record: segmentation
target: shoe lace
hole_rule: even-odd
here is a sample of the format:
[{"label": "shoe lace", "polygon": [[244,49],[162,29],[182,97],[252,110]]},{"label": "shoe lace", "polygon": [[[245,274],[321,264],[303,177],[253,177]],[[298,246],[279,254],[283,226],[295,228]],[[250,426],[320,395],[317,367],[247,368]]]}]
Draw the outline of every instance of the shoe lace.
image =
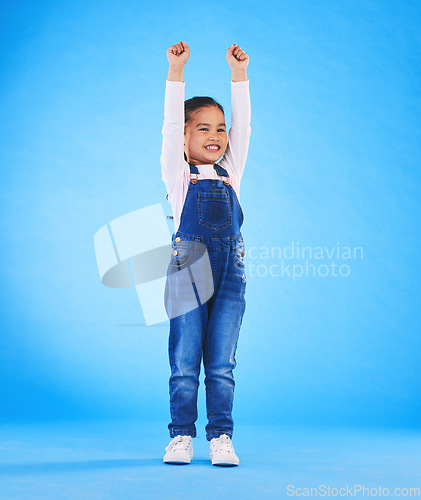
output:
[{"label": "shoe lace", "polygon": [[235,453],[235,451],[231,440],[229,436],[225,434],[222,434],[219,438],[215,438],[212,442],[212,447],[214,452],[217,453],[221,452],[226,453]]},{"label": "shoe lace", "polygon": [[166,449],[166,451],[172,450],[170,451],[184,451],[189,449],[190,443],[190,436],[177,435],[170,443],[165,449]]}]

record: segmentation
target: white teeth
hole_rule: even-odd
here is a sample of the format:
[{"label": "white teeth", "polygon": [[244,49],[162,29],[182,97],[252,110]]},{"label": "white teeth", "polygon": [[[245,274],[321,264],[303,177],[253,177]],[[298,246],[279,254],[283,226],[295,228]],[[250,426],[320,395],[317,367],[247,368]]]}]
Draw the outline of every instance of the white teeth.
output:
[{"label": "white teeth", "polygon": [[220,148],[217,146],[205,146],[206,149],[212,149],[217,150]]}]

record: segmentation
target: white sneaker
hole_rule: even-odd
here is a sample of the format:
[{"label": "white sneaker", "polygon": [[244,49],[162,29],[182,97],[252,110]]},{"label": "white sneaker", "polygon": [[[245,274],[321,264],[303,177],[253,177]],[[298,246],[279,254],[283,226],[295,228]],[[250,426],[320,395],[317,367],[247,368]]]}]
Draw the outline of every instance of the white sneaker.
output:
[{"label": "white sneaker", "polygon": [[217,438],[212,438],[210,442],[210,458],[213,465],[228,465],[235,466],[239,465],[239,459],[235,453],[234,447],[230,438],[227,434],[223,434]]},{"label": "white sneaker", "polygon": [[182,464],[186,464],[190,463],[193,457],[193,453],[192,436],[188,435],[178,435],[173,438],[169,444],[165,449],[167,452],[162,460],[166,463]]}]

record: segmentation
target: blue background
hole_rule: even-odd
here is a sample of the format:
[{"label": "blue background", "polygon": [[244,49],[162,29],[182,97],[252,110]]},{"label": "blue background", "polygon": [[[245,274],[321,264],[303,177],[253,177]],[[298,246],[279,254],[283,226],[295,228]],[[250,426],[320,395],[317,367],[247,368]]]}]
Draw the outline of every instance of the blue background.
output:
[{"label": "blue background", "polygon": [[[94,232],[109,221],[134,210],[161,202],[167,214],[171,214],[160,169],[167,47],[183,39],[189,44],[192,53],[185,70],[186,96],[211,95],[223,105],[230,121],[230,71],[225,58],[229,45],[238,44],[250,55],[249,74],[252,110],[252,131],[248,158],[241,186],[247,269],[247,306],[237,352],[235,422],[244,423],[353,425],[373,427],[419,427],[421,413],[420,374],[419,212],[420,206],[420,3],[413,1],[296,1],[199,4],[183,0],[176,2],[2,2],[0,73],[2,287],[1,292],[2,318],[0,343],[1,421],[135,417],[169,423],[167,323],[146,328],[135,289],[117,290],[101,285],[93,245]],[[287,247],[293,242],[305,247],[363,247],[363,257],[337,263],[350,265],[349,277],[253,276],[251,265],[280,264],[279,259],[252,258],[252,247]],[[199,398],[199,416],[205,422],[203,372]]]}]

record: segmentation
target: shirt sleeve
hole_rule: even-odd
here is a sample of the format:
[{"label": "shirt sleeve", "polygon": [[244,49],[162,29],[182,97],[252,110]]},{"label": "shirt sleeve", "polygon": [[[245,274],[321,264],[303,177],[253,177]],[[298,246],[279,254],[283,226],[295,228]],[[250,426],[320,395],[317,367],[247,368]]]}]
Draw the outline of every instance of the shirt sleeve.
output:
[{"label": "shirt sleeve", "polygon": [[251,109],[249,87],[249,80],[237,82],[231,81],[231,126],[228,139],[228,146],[224,158],[224,165],[220,164],[229,171],[229,176],[234,175],[237,188],[239,192],[240,181],[243,173],[247,157],[251,132]]},{"label": "shirt sleeve", "polygon": [[162,179],[166,186],[168,193],[172,194],[181,176],[185,173],[185,169],[187,164],[184,159],[184,106],[185,82],[179,82],[166,80],[164,112],[164,122],[162,130],[163,139],[162,142],[161,163]]}]

